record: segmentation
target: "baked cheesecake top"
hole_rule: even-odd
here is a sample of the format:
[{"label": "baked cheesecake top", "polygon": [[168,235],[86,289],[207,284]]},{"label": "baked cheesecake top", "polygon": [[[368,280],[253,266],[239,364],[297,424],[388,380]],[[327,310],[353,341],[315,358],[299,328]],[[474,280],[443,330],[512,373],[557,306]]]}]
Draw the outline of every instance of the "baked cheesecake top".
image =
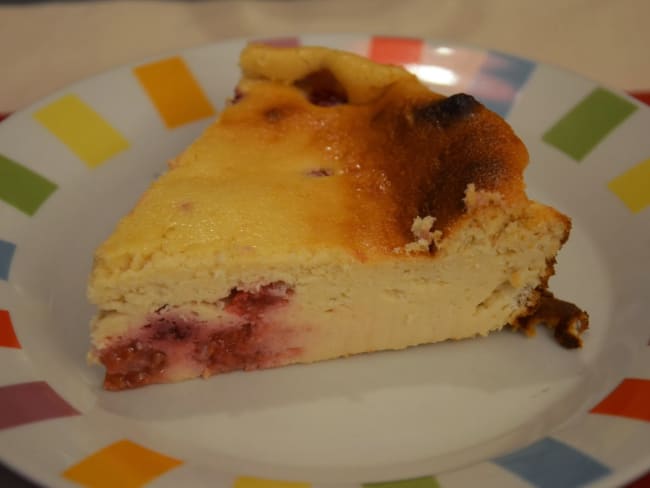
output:
[{"label": "baked cheesecake top", "polygon": [[396,66],[380,65],[352,54],[315,47],[285,48],[250,45],[241,54],[242,79],[232,100],[219,117],[188,149],[170,163],[170,168],[152,186],[96,253],[95,267],[116,271],[141,267],[152,261],[184,257],[218,256],[226,260],[274,260],[301,250],[314,251],[335,249],[356,260],[397,259],[396,251],[414,240],[412,225],[416,217],[433,217],[433,229],[441,231],[443,240],[466,211],[465,196],[468,188],[500,193],[505,203],[526,202],[522,173],[529,159],[525,147],[506,122],[465,93],[447,97],[432,92],[407,71]]}]

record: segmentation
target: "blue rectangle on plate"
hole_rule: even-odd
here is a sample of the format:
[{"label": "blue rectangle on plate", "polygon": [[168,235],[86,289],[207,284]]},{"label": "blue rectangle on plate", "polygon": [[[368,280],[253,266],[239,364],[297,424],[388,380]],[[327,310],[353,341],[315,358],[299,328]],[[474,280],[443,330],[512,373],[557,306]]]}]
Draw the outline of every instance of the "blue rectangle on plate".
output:
[{"label": "blue rectangle on plate", "polygon": [[490,52],[471,85],[470,92],[474,95],[486,106],[503,117],[508,115],[518,93],[528,80],[536,67],[535,63],[525,59],[498,52]]},{"label": "blue rectangle on plate", "polygon": [[4,280],[8,280],[11,264],[15,250],[16,246],[12,243],[4,240],[0,240],[0,279]]},{"label": "blue rectangle on plate", "polygon": [[590,483],[608,474],[612,471],[606,466],[588,455],[568,445],[554,439],[547,437],[515,452],[493,459],[493,462],[539,488],[571,488]]}]

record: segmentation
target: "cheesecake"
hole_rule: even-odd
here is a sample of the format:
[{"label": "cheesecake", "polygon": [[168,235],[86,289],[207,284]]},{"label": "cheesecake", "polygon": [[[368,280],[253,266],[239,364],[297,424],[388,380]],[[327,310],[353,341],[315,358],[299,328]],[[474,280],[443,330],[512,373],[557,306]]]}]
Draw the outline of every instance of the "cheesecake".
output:
[{"label": "cheesecake", "polygon": [[[402,67],[378,64],[353,54],[319,47],[282,48],[251,44],[240,55],[241,80],[218,118],[190,146],[168,163],[168,170],[150,186],[95,253],[87,297],[98,309],[91,325],[90,361],[105,367],[104,389],[121,390],[156,383],[167,383],[239,370],[253,370],[318,361],[383,350],[398,350],[422,344],[480,337],[508,326],[530,330],[536,310],[545,298],[558,251],[569,236],[571,219],[551,207],[528,199],[522,174],[529,160],[526,147],[504,120],[466,93],[447,97],[434,93]],[[586,315],[572,316],[562,326],[576,337],[586,326]]]}]

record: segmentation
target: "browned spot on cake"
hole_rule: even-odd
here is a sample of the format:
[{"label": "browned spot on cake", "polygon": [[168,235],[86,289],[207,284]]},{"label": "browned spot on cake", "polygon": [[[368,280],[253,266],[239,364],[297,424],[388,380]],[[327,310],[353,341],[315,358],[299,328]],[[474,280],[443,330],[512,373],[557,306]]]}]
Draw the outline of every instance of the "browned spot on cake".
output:
[{"label": "browned spot on cake", "polygon": [[414,112],[416,121],[439,124],[445,128],[455,122],[459,122],[472,116],[481,106],[474,97],[463,93],[459,93],[443,99],[434,101],[419,107],[415,107]]},{"label": "browned spot on cake", "polygon": [[345,88],[333,74],[328,69],[323,69],[312,73],[298,81],[294,82],[295,86],[305,93],[309,101],[315,105],[327,107],[348,103],[348,97]]},{"label": "browned spot on cake", "polygon": [[544,325],[553,331],[554,337],[559,344],[569,349],[582,347],[582,341],[581,334],[589,328],[589,317],[587,313],[572,303],[556,298],[550,291],[543,289],[538,304],[529,315],[519,318],[514,326],[529,335],[533,335],[535,328],[539,325]]},{"label": "browned spot on cake", "polygon": [[273,123],[280,121],[287,116],[287,111],[281,107],[271,107],[264,111],[263,115],[266,121]]},{"label": "browned spot on cake", "polygon": [[323,168],[319,168],[317,169],[313,169],[306,172],[306,175],[312,177],[320,177],[331,176],[333,173],[331,169]]},{"label": "browned spot on cake", "polygon": [[232,99],[231,100],[231,104],[235,104],[241,101],[244,97],[245,96],[242,90],[237,87],[234,91],[234,95]]},{"label": "browned spot on cake", "polygon": [[179,206],[180,209],[185,212],[191,212],[194,207],[194,203],[190,201],[183,201]]}]

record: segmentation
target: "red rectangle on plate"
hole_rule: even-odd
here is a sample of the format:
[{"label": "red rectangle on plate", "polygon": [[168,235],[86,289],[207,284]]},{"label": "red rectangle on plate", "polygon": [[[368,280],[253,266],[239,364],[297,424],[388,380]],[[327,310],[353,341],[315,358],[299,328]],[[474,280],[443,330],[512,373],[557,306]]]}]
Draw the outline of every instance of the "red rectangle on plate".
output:
[{"label": "red rectangle on plate", "polygon": [[43,420],[79,415],[78,411],[69,404],[44,381],[31,382],[9,385],[0,387],[0,430]]},{"label": "red rectangle on plate", "polygon": [[641,101],[646,104],[650,105],[650,91],[633,91],[628,93],[630,94],[630,95]]},{"label": "red rectangle on plate", "polygon": [[0,347],[21,348],[21,346],[16,335],[11,319],[9,312],[6,310],[0,310]]},{"label": "red rectangle on plate", "polygon": [[610,415],[631,418],[650,422],[650,380],[634,378],[626,378],[610,394],[591,410],[591,413]]},{"label": "red rectangle on plate", "polygon": [[413,38],[387,37],[376,36],[371,39],[368,56],[372,60],[379,63],[400,65],[420,62],[422,55],[424,45],[422,40]]}]

